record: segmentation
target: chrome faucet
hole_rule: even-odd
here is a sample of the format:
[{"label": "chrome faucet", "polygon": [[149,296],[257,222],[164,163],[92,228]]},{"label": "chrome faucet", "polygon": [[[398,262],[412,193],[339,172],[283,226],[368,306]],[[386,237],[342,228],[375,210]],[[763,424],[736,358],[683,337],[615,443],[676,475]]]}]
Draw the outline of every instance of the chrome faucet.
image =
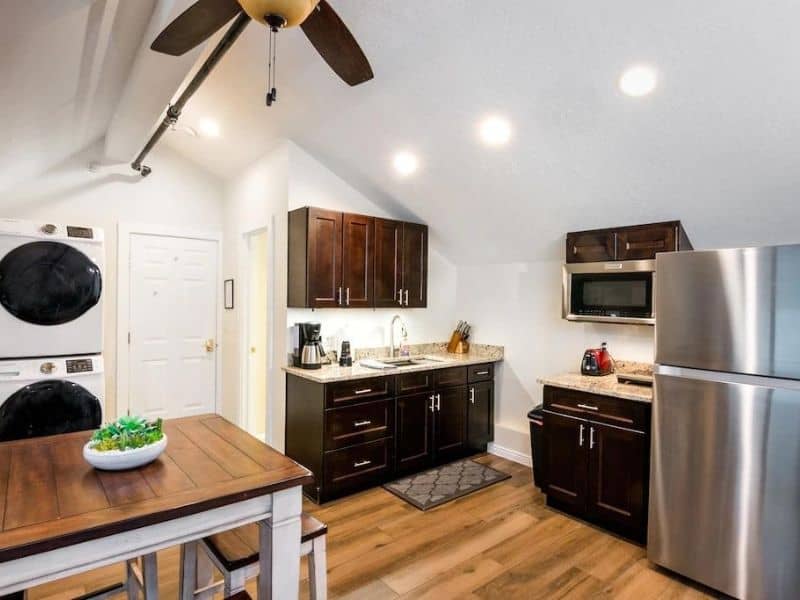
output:
[{"label": "chrome faucet", "polygon": [[390,354],[392,358],[399,356],[399,345],[396,349],[395,344],[395,323],[399,320],[401,328],[401,333],[403,338],[407,337],[407,329],[405,323],[399,314],[396,314],[392,319],[390,327]]}]

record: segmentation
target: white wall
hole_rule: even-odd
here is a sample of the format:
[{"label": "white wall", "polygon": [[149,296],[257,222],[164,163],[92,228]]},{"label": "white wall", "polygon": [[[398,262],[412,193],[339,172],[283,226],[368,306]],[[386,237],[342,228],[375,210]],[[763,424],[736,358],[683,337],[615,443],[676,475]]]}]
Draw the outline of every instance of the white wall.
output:
[{"label": "white wall", "polygon": [[88,171],[87,164],[102,157],[102,142],[97,142],[33,179],[0,193],[0,217],[100,227],[105,231],[104,323],[104,351],[106,374],[106,418],[116,417],[116,366],[117,226],[119,222],[194,227],[221,231],[223,187],[221,181],[162,145],[155,150],[148,160],[154,171],[148,178],[143,178],[122,166],[113,170],[105,168],[93,174]]},{"label": "white wall", "polygon": [[[288,328],[294,322],[312,320],[321,322],[324,337],[346,334],[354,348],[387,344],[389,322],[396,309],[329,310],[286,309],[287,212],[295,208],[309,206],[388,217],[393,217],[292,142],[286,141],[229,182],[226,192],[225,227],[225,277],[236,277],[238,290],[245,280],[244,233],[268,226],[272,229],[271,248],[274,257],[269,311],[272,330],[272,350],[268,361],[270,401],[269,416],[272,445],[282,449],[284,440],[285,378],[280,368],[286,363],[289,352]],[[401,309],[409,329],[411,342],[444,340],[454,325],[456,269],[438,252],[434,229],[430,242],[428,309]],[[224,415],[238,421],[242,390],[242,366],[244,305],[238,304],[235,311],[228,311],[224,318]]]},{"label": "white wall", "polygon": [[473,339],[478,343],[505,345],[505,358],[496,373],[495,444],[528,455],[530,451],[526,412],[542,401],[542,386],[536,383],[537,377],[578,370],[584,349],[608,342],[610,351],[615,358],[646,362],[653,361],[653,327],[631,325],[569,323],[561,318],[561,275],[562,261],[538,262],[458,267],[458,304],[460,311],[473,325]]}]

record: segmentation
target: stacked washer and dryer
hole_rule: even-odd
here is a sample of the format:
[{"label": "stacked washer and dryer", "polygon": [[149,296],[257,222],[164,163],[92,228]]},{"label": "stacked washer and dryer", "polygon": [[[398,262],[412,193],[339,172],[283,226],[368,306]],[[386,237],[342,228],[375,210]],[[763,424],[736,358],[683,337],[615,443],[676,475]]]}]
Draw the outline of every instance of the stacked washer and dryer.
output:
[{"label": "stacked washer and dryer", "polygon": [[96,428],[101,424],[104,401],[104,374],[102,348],[103,231],[96,228],[37,223],[0,219],[0,441],[5,441]]}]

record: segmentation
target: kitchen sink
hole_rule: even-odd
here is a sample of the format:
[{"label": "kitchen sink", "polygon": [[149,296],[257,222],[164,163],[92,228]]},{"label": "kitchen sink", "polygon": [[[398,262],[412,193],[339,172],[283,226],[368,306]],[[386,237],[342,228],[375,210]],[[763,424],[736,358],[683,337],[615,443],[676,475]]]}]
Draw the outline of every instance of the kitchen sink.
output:
[{"label": "kitchen sink", "polygon": [[369,361],[362,361],[361,364],[366,367],[379,369],[388,367],[397,368],[409,367],[444,362],[444,359],[432,357],[420,356],[416,357],[408,357],[388,358]]}]

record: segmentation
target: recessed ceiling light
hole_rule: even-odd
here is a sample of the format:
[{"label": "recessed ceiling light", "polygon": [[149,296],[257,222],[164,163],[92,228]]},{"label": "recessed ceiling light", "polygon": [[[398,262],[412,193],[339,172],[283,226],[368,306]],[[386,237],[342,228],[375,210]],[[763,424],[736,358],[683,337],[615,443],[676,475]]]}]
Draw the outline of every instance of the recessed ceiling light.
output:
[{"label": "recessed ceiling light", "polygon": [[506,118],[499,116],[488,116],[480,122],[479,129],[481,139],[489,146],[499,146],[504,145],[509,142],[512,133],[511,124]]},{"label": "recessed ceiling light", "polygon": [[640,97],[650,94],[655,88],[657,84],[657,76],[656,71],[651,67],[642,65],[639,65],[628,68],[622,75],[619,80],[619,86],[622,92],[633,97]]},{"label": "recessed ceiling light", "polygon": [[209,118],[201,119],[198,125],[198,129],[201,135],[208,137],[215,138],[220,136],[220,129],[219,124],[214,120]]},{"label": "recessed ceiling light", "polygon": [[418,169],[419,163],[418,158],[413,153],[406,151],[401,151],[396,153],[393,159],[393,166],[398,173],[403,176],[408,176],[414,173]]}]

